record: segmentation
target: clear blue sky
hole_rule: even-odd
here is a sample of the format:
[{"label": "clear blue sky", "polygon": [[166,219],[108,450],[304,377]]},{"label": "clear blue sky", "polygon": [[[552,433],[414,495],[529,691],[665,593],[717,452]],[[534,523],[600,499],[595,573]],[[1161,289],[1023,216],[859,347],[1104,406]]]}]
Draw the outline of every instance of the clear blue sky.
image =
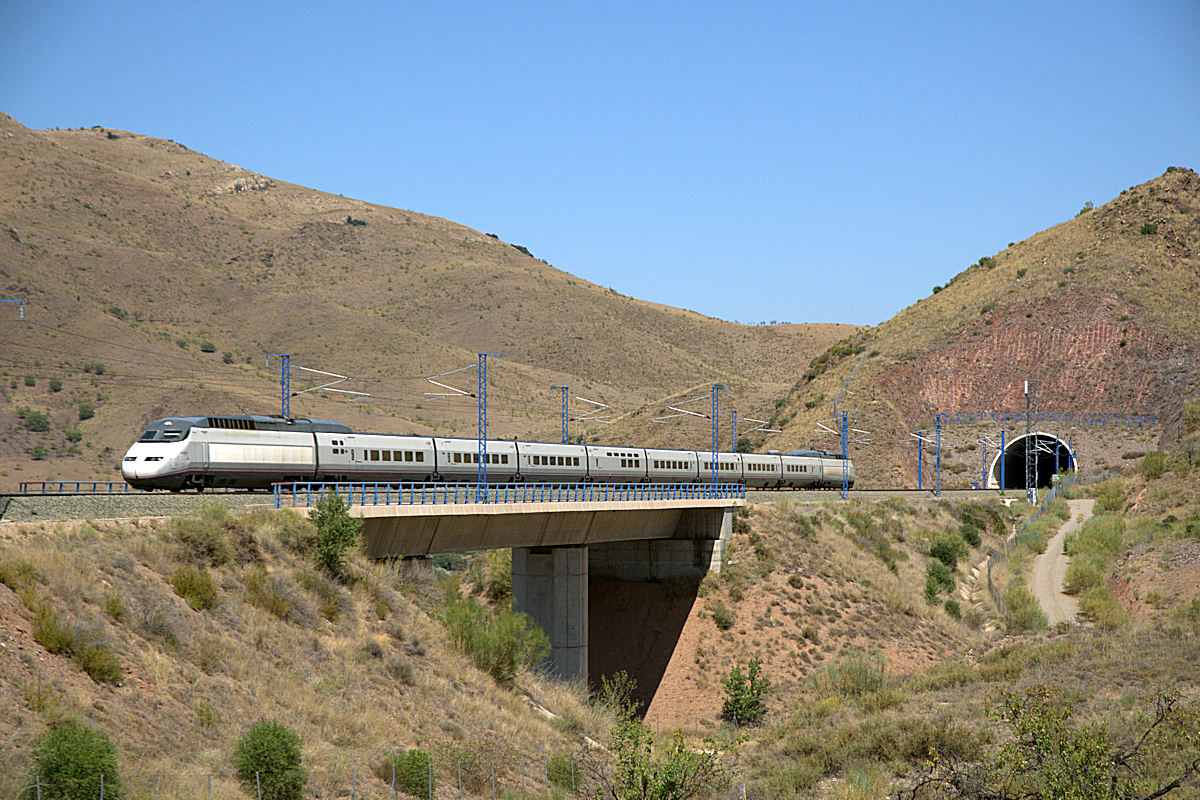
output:
[{"label": "clear blue sky", "polygon": [[1193,0],[1100,0],[1085,3],[603,2],[486,3],[76,2],[7,0],[0,25],[0,108],[31,128],[103,125],[173,139],[201,152],[277,178],[360,199],[437,215],[526,246],[556,267],[633,296],[741,321],[880,323],[980,257],[1071,217],[1089,199],[1098,205],[1175,165],[1200,168],[1200,2]]}]

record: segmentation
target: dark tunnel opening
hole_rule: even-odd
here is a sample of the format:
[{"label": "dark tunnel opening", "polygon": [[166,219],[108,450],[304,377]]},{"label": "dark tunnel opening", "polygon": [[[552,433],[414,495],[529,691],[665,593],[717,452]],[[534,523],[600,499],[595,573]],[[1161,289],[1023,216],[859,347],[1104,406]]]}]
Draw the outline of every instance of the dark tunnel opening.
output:
[{"label": "dark tunnel opening", "polygon": [[1073,471],[1074,465],[1070,451],[1066,443],[1052,435],[1039,433],[1030,437],[1023,436],[1006,446],[1002,459],[1004,464],[998,459],[993,469],[993,477],[1001,489],[1026,489],[1025,463],[1027,446],[1034,449],[1036,481],[1036,486],[1040,488],[1050,487],[1056,471]]}]

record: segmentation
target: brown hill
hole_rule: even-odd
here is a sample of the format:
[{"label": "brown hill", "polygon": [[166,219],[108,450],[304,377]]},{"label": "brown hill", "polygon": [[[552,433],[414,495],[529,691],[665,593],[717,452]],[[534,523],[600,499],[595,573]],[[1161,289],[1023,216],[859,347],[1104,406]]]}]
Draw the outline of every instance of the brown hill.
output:
[{"label": "brown hill", "polygon": [[[350,375],[356,380],[341,387],[372,394],[365,402],[325,392],[294,398],[292,414],[340,419],[362,430],[474,435],[474,401],[428,401],[424,378],[474,363],[478,352],[503,352],[504,367],[490,372],[489,421],[493,435],[553,439],[558,431],[557,384],[612,406],[618,418],[696,385],[736,385],[738,405],[761,409],[785,393],[800,365],[855,328],[835,325],[744,326],[633,299],[571,276],[490,235],[445,220],[294,186],[204,156],[174,142],[108,129],[32,131],[0,113],[0,297],[27,299],[25,323],[4,306],[0,410],[5,420],[0,466],[10,481],[43,477],[112,477],[121,451],[148,420],[162,415],[237,411],[278,413],[278,365],[263,366],[266,353],[291,352],[293,365]],[[14,416],[21,408],[48,414],[50,431],[30,431]],[[628,443],[637,429],[592,427],[585,434]],[[705,431],[665,431],[663,441],[701,446]],[[476,377],[468,371],[448,382],[469,389]],[[318,385],[294,369],[295,389]],[[80,404],[91,404],[95,417],[81,420]]]},{"label": "brown hill", "polygon": [[[1110,202],[984,258],[887,322],[839,343],[811,363],[774,419],[785,424],[782,439],[798,441],[811,436],[818,420],[831,417],[836,407],[857,411],[855,426],[870,432],[871,443],[856,445],[854,452],[865,485],[915,483],[915,450],[906,433],[919,427],[930,431],[934,412],[1024,410],[1024,381],[1035,383],[1039,410],[1156,415],[1161,424],[1146,432],[1064,428],[1061,433],[1083,441],[1087,466],[1113,464],[1130,443],[1172,445],[1196,430],[1183,419],[1200,394],[1200,320],[1195,311],[1200,299],[1200,177],[1190,169],[1172,167],[1159,178],[1127,190]],[[960,453],[950,485],[963,484],[980,474],[974,438],[984,431],[997,435],[999,424],[961,431],[948,439]]]}]

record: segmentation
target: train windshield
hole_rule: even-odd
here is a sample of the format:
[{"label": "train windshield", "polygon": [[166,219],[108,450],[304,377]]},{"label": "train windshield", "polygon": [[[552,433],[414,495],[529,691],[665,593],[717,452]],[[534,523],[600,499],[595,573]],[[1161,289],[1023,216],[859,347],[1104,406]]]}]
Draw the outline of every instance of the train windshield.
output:
[{"label": "train windshield", "polygon": [[181,440],[187,437],[192,427],[191,422],[186,420],[168,420],[155,421],[146,429],[138,440],[140,442],[169,442]]}]

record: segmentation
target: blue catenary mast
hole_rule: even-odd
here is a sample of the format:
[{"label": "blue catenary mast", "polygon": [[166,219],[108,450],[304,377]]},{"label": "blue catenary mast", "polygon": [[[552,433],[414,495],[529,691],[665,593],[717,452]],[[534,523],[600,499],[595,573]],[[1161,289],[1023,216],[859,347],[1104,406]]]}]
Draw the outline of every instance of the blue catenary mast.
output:
[{"label": "blue catenary mast", "polygon": [[277,357],[281,359],[281,371],[280,375],[281,397],[281,414],[284,419],[290,419],[290,354],[278,353],[273,353],[266,356],[267,361],[273,357]]},{"label": "blue catenary mast", "polygon": [[487,430],[487,403],[486,399],[487,385],[487,360],[489,356],[502,357],[500,353],[478,353],[478,389],[477,393],[478,403],[478,488],[482,502],[486,502]]},{"label": "blue catenary mast", "polygon": [[561,440],[563,444],[567,444],[569,436],[568,395],[568,386],[553,386],[551,390],[559,390],[561,393]]},{"label": "blue catenary mast", "polygon": [[719,466],[718,462],[719,442],[719,391],[728,387],[718,385],[712,385],[712,411],[711,415],[712,427],[712,440],[711,444],[712,454],[712,477],[714,486],[719,483]]}]

